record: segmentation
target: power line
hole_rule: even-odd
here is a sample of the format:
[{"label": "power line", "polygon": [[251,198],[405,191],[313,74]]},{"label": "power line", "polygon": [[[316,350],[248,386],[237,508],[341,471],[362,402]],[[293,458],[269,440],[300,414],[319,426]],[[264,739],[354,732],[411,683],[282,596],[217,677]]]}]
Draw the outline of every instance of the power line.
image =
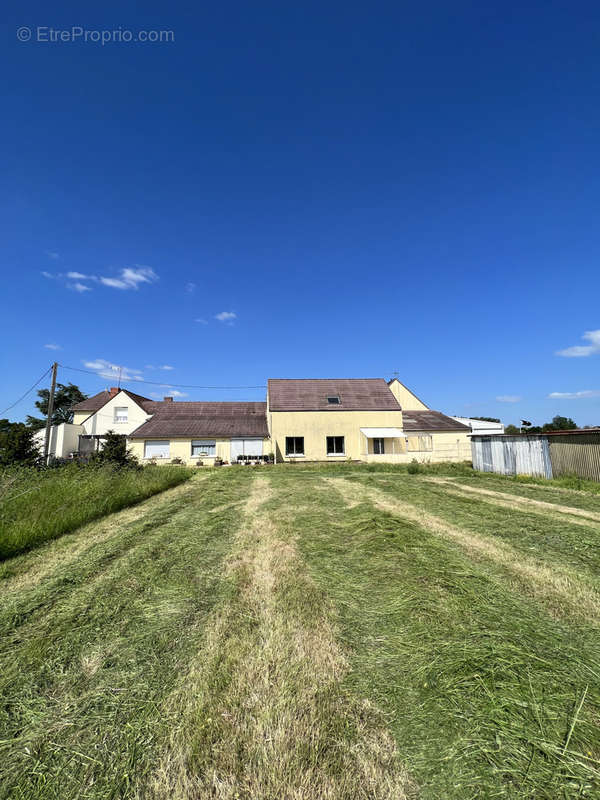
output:
[{"label": "power line", "polygon": [[51,365],[44,373],[20,398],[11,405],[6,408],[0,412],[0,416],[1,416],[14,407],[24,399],[44,378],[48,374],[52,368]]},{"label": "power line", "polygon": [[[167,383],[163,381],[150,381],[136,378],[128,382],[134,385],[139,383],[144,384],[159,386],[166,388],[180,388],[222,390],[245,389],[267,389],[266,385],[240,386],[210,386],[196,385]],[[63,369],[70,370],[93,375],[97,377],[107,377],[101,375],[97,372],[80,368],[76,368],[60,364],[58,365]]]}]

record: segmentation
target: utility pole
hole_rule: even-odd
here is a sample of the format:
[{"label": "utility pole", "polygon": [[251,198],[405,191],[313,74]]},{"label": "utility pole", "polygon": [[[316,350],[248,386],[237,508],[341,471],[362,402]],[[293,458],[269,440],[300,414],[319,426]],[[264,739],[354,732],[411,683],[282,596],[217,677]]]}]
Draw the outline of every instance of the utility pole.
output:
[{"label": "utility pole", "polygon": [[54,362],[52,366],[52,378],[48,404],[44,446],[44,463],[48,464],[48,458],[50,438],[51,424],[54,402],[57,374],[58,363]]}]

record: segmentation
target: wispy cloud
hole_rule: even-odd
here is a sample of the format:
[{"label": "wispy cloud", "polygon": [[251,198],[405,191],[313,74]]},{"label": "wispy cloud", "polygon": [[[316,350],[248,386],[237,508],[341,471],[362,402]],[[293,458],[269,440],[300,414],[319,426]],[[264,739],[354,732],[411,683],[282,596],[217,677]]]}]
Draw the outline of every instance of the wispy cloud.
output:
[{"label": "wispy cloud", "polygon": [[196,283],[192,282],[188,282],[185,286],[185,291],[188,293],[194,293],[196,289]]},{"label": "wispy cloud", "polygon": [[104,359],[94,359],[96,360],[82,361],[85,367],[96,372],[101,377],[112,379],[121,378],[121,380],[136,380],[138,381],[143,379],[142,371],[140,370],[114,364]]},{"label": "wispy cloud", "polygon": [[83,293],[88,291],[92,291],[91,287],[88,286],[80,282],[73,283],[68,283],[66,287],[79,293]]},{"label": "wispy cloud", "polygon": [[161,398],[164,396],[169,397],[188,397],[187,393],[176,390],[171,390],[163,394],[154,392],[150,395],[155,398]]},{"label": "wispy cloud", "polygon": [[152,283],[158,280],[158,276],[152,268],[143,266],[136,265],[136,268],[125,268],[121,270],[119,277],[114,278],[106,277],[100,277],[100,281],[103,285],[123,290],[128,290],[130,289],[137,290],[141,284],[148,283]]},{"label": "wispy cloud", "polygon": [[548,395],[549,398],[554,399],[582,399],[600,397],[600,390],[581,390],[583,391],[571,392],[553,392]]},{"label": "wispy cloud", "polygon": [[512,403],[516,403],[522,400],[522,397],[517,395],[502,395],[495,397],[498,402]]},{"label": "wispy cloud", "polygon": [[107,287],[123,290],[136,290],[143,284],[155,283],[159,278],[152,268],[135,264],[134,268],[128,267],[121,269],[117,276],[100,276],[74,271],[51,273],[45,270],[41,273],[45,278],[60,281],[69,289],[79,292],[91,291],[93,287],[88,284],[100,284]]},{"label": "wispy cloud", "polygon": [[567,357],[586,357],[600,352],[600,330],[595,330],[591,331],[586,331],[581,338],[590,344],[572,346],[562,350],[557,351],[556,355]]},{"label": "wispy cloud", "polygon": [[230,324],[233,324],[233,320],[237,319],[237,314],[232,311],[222,311],[215,315],[215,317],[218,321]]},{"label": "wispy cloud", "polygon": [[207,325],[209,324],[207,320],[202,318],[199,318],[195,319],[195,322],[205,325]]},{"label": "wispy cloud", "polygon": [[44,345],[44,348],[55,351],[57,350],[61,350],[62,349],[60,345],[53,343],[49,343]]},{"label": "wispy cloud", "polygon": [[58,252],[54,251],[45,251],[46,256],[52,260],[60,260],[60,255]]},{"label": "wispy cloud", "polygon": [[153,365],[149,364],[151,365],[145,365],[145,369],[156,371],[154,370],[163,370],[170,371],[175,369],[173,366],[169,365],[165,365],[157,366]]}]

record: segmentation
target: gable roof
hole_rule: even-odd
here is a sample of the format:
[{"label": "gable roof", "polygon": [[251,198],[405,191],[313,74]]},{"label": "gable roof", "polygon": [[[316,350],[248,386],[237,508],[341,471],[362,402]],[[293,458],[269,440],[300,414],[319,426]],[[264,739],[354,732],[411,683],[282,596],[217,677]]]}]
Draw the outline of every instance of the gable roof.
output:
[{"label": "gable roof", "polygon": [[173,402],[146,403],[146,410],[153,415],[151,419],[145,422],[129,434],[130,438],[179,437],[197,436],[202,437],[258,437],[265,438],[269,436],[266,418],[266,402]]},{"label": "gable roof", "polygon": [[437,411],[427,410],[421,411],[403,411],[403,428],[405,432],[410,431],[444,431],[471,432],[470,427],[459,422]]},{"label": "gable roof", "polygon": [[[269,411],[316,411],[385,410],[400,411],[401,407],[383,378],[367,379],[268,379]],[[337,396],[341,399],[339,404],[328,404],[327,396]]]},{"label": "gable roof", "polygon": [[[93,412],[97,411],[116,395],[111,395],[110,390],[104,390],[72,406],[71,410],[74,412],[86,411]],[[149,398],[136,394],[128,390],[122,389],[120,391],[125,393],[135,402],[145,409],[145,405],[152,402]]]}]

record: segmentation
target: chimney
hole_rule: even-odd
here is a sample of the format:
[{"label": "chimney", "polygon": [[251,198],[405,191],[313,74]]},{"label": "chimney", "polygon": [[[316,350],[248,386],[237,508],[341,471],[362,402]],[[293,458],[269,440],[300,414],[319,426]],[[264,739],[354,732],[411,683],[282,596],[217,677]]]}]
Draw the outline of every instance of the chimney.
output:
[{"label": "chimney", "polygon": [[166,396],[163,398],[164,402],[173,402],[173,397],[171,396]]},{"label": "chimney", "polygon": [[110,396],[111,398],[117,395],[120,390],[118,387],[110,387]]}]

